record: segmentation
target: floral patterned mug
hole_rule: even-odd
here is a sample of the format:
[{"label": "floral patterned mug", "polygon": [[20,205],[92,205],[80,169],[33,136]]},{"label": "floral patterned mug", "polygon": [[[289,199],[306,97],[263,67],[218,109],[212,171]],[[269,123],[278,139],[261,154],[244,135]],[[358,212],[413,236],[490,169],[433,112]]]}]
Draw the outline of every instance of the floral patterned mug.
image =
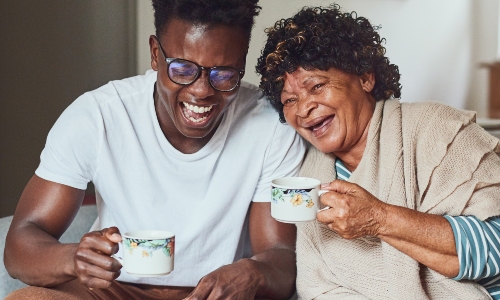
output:
[{"label": "floral patterned mug", "polygon": [[304,177],[283,177],[272,180],[271,187],[271,215],[278,221],[286,223],[294,223],[307,222],[316,219],[316,215],[319,210],[319,196],[328,191],[325,190],[320,190],[319,187],[321,182],[317,179]]},{"label": "floral patterned mug", "polygon": [[123,258],[112,256],[120,262],[127,273],[137,276],[146,277],[164,276],[170,273],[174,268],[174,260],[175,238],[174,233],[168,231],[152,230],[141,230],[137,231],[133,231],[122,234],[122,248]]}]

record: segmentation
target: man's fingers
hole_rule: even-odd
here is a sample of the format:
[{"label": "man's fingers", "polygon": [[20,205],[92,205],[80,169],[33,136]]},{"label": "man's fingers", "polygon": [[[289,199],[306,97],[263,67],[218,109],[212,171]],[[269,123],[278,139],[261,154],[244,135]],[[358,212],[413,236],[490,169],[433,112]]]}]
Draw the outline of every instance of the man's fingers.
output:
[{"label": "man's fingers", "polygon": [[92,277],[87,281],[82,283],[86,286],[91,290],[96,289],[106,289],[111,287],[112,283],[112,281],[108,281],[100,278]]},{"label": "man's fingers", "polygon": [[204,279],[203,277],[195,288],[187,298],[184,299],[188,300],[197,300],[208,299],[212,290],[212,283],[204,277]]},{"label": "man's fingers", "polygon": [[91,249],[86,248],[80,250],[75,253],[77,259],[88,264],[96,266],[104,270],[115,272],[119,271],[122,267],[119,261],[107,255],[99,253]]},{"label": "man's fingers", "polygon": [[115,243],[117,243],[121,242],[122,238],[120,232],[117,227],[112,227],[108,228],[101,230],[102,235],[111,241]]},{"label": "man's fingers", "polygon": [[99,232],[92,232],[85,234],[82,238],[80,242],[80,248],[91,249],[98,253],[102,253],[110,256],[118,251],[118,245],[116,242],[112,241],[103,235],[105,233]]}]

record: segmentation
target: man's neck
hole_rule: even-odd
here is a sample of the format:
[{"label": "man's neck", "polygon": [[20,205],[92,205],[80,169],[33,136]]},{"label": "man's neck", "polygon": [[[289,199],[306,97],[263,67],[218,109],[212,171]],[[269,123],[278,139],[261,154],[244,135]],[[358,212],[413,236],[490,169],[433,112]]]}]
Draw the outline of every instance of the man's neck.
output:
[{"label": "man's neck", "polygon": [[161,102],[158,98],[155,92],[154,102],[156,115],[158,119],[161,129],[165,137],[172,146],[179,151],[185,154],[192,154],[197,152],[201,149],[208,143],[215,133],[222,119],[221,119],[211,132],[204,137],[200,138],[193,138],[187,137],[177,130],[172,130],[168,128],[175,128],[175,126],[168,126],[173,123],[165,108]]}]

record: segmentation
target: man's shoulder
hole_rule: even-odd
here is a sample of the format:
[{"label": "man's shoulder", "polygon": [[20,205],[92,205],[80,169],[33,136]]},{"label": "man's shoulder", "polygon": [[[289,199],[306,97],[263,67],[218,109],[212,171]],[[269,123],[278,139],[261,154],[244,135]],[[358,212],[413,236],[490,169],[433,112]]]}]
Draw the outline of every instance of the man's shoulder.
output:
[{"label": "man's shoulder", "polygon": [[241,81],[240,85],[240,89],[238,94],[238,98],[246,99],[256,99],[263,98],[263,92],[255,85],[251,83],[243,81]]},{"label": "man's shoulder", "polygon": [[121,102],[126,100],[135,98],[139,95],[146,93],[149,90],[156,80],[156,72],[150,70],[143,75],[139,75],[117,80],[113,80],[94,90],[88,92],[84,95],[94,98],[99,104],[105,103],[110,104],[114,102]]},{"label": "man's shoulder", "polygon": [[238,121],[263,122],[276,122],[280,119],[276,111],[271,105],[269,101],[258,87],[248,82],[242,82],[239,92],[234,104],[235,106],[234,113]]}]

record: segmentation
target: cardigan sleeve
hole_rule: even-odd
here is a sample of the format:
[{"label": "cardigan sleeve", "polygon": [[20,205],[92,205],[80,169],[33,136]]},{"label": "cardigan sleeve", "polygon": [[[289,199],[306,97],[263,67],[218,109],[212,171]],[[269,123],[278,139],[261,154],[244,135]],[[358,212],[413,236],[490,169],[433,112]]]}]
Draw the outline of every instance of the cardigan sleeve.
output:
[{"label": "cardigan sleeve", "polygon": [[352,290],[342,286],[337,283],[338,281],[328,267],[319,251],[319,242],[315,237],[315,232],[317,223],[315,221],[304,224],[297,225],[297,243],[296,247],[297,255],[297,277],[296,282],[299,299],[307,300],[312,299],[369,299]]}]

